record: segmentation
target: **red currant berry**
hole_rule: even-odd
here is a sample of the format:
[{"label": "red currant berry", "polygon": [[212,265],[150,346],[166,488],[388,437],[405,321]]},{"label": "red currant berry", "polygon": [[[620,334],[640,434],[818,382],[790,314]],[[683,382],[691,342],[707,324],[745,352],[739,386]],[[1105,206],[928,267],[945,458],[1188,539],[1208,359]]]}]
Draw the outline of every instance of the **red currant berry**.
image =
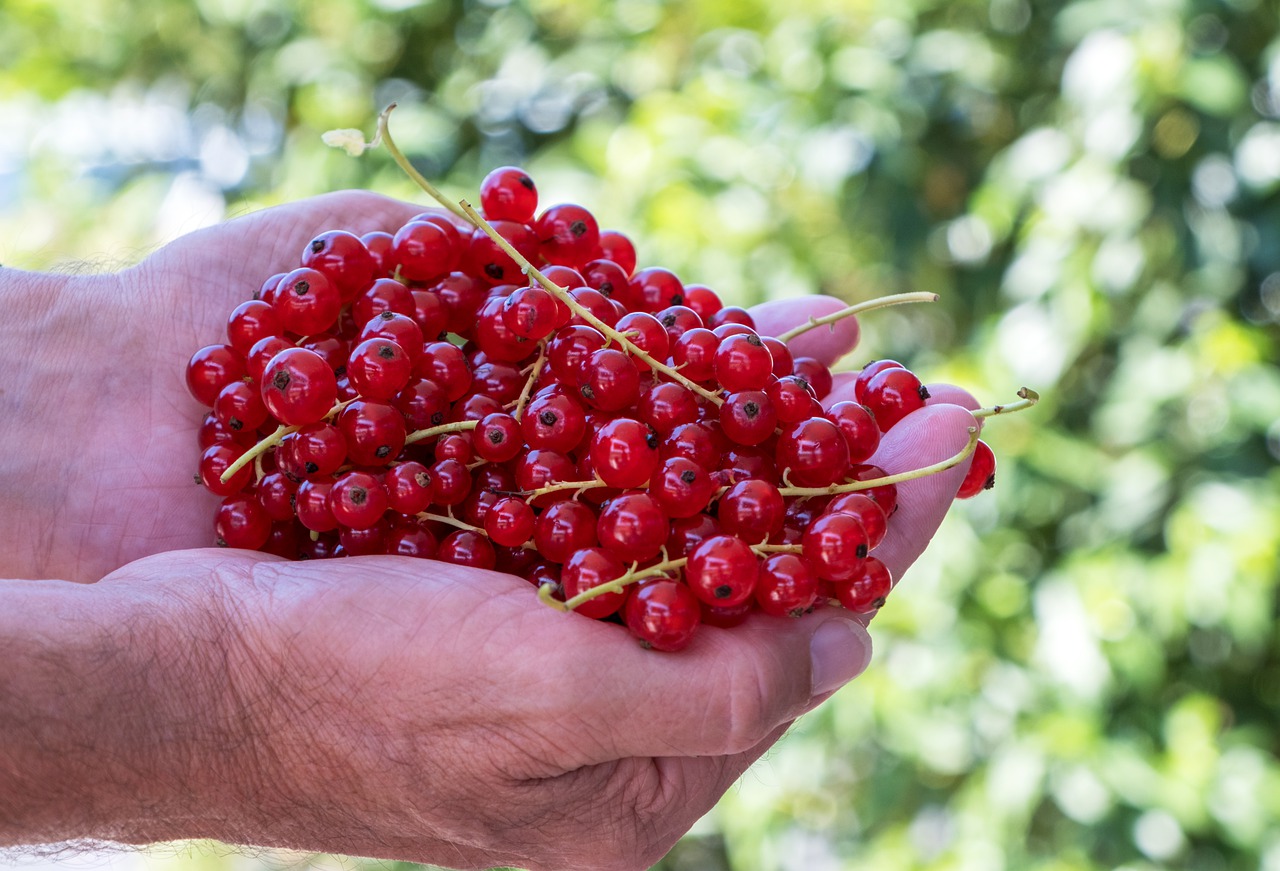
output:
[{"label": "red currant berry", "polygon": [[576,204],[560,204],[548,208],[536,221],[535,230],[539,243],[539,251],[547,263],[574,266],[584,264],[597,256],[599,249],[599,230],[595,217],[586,209]]},{"label": "red currant berry", "polygon": [[422,353],[424,346],[423,335],[421,329],[413,318],[397,312],[385,311],[375,315],[363,325],[357,337],[358,343],[373,339],[383,339],[395,342],[402,348],[411,361],[415,363]]},{"label": "red currant berry", "polygon": [[268,411],[262,400],[261,392],[254,383],[246,381],[237,381],[229,384],[220,392],[213,406],[215,417],[233,432],[253,433],[268,420]]},{"label": "red currant berry", "polygon": [[649,492],[668,516],[678,518],[690,517],[704,510],[717,488],[717,484],[705,468],[684,457],[677,456],[666,460],[652,479]]},{"label": "red currant berry", "polygon": [[309,242],[302,254],[301,265],[319,271],[327,276],[340,294],[342,302],[351,302],[367,290],[373,282],[379,265],[358,236],[342,230],[324,232]]},{"label": "red currant berry", "polygon": [[229,343],[241,356],[247,356],[255,343],[264,338],[283,335],[283,327],[277,314],[271,305],[260,300],[252,300],[242,303],[234,309],[228,321],[227,332]]},{"label": "red currant berry", "polygon": [[672,517],[667,544],[668,555],[673,559],[685,558],[703,541],[721,533],[718,520],[704,513],[696,513],[686,518]]},{"label": "red currant berry", "polygon": [[708,322],[708,326],[713,330],[723,325],[734,324],[745,326],[754,331],[756,326],[753,317],[743,308],[736,306],[725,306],[718,310]]},{"label": "red currant berry", "polygon": [[[567,599],[622,577],[625,573],[625,566],[619,558],[603,548],[593,547],[576,551],[562,567],[561,581]],[[626,597],[625,592],[606,592],[584,603],[577,608],[577,612],[591,618],[601,619],[616,613],[622,606]]]},{"label": "red currant berry", "polygon": [[430,472],[423,464],[416,461],[407,461],[393,467],[386,472],[384,484],[387,492],[388,504],[391,509],[405,515],[415,515],[428,509],[434,496],[434,492]]},{"label": "red currant berry", "polygon": [[684,291],[683,284],[675,274],[668,270],[660,267],[650,267],[641,270],[632,277],[630,287],[631,296],[640,310],[658,312],[670,306],[684,304]]},{"label": "red currant berry", "polygon": [[794,359],[786,345],[777,338],[762,336],[761,341],[770,352],[773,363],[772,373],[776,378],[791,377],[794,370]]},{"label": "red currant berry", "polygon": [[732,607],[751,599],[757,580],[757,556],[744,541],[733,536],[717,535],[703,541],[692,551],[685,568],[687,583],[699,600],[715,607]]},{"label": "red currant berry", "polygon": [[408,384],[413,372],[413,365],[406,351],[396,342],[381,338],[364,340],[351,351],[347,373],[352,385],[363,398],[384,401],[392,399]]},{"label": "red currant berry", "polygon": [[541,287],[531,286],[518,289],[504,299],[502,306],[502,317],[508,330],[518,336],[528,339],[539,340],[550,334],[557,325],[558,313],[557,301],[551,293]]},{"label": "red currant berry", "polygon": [[513,497],[502,497],[493,504],[484,519],[484,528],[491,539],[497,544],[509,547],[518,547],[528,541],[535,531],[535,516],[533,510],[524,500]]},{"label": "red currant berry", "polygon": [[957,498],[966,499],[974,496],[986,489],[991,489],[995,483],[995,474],[996,462],[994,454],[989,446],[983,440],[978,440],[973,453],[972,462],[957,494]]},{"label": "red currant berry", "polygon": [[704,323],[723,307],[721,300],[713,290],[704,285],[698,284],[685,285],[685,300],[684,304],[697,313]]},{"label": "red currant berry", "polygon": [[580,376],[579,393],[591,407],[604,411],[620,411],[635,405],[639,398],[639,374],[627,355],[613,348],[603,348],[591,353],[582,363]]},{"label": "red currant berry", "polygon": [[439,561],[480,569],[493,570],[496,563],[496,555],[490,540],[483,535],[467,530],[457,530],[444,538],[439,544],[434,558]]},{"label": "red currant berry", "polygon": [[773,360],[769,351],[756,334],[731,335],[721,341],[713,358],[714,375],[725,390],[732,392],[764,389],[772,374]]},{"label": "red currant berry", "polygon": [[660,577],[638,583],[627,598],[624,610],[624,620],[629,630],[645,648],[669,652],[675,652],[686,648],[692,640],[701,622],[701,610],[697,599],[687,586],[674,580]]},{"label": "red currant berry", "polygon": [[811,388],[805,380],[793,375],[785,375],[767,385],[765,391],[774,407],[780,424],[796,423],[811,417],[820,416],[823,412]]},{"label": "red currant berry", "polygon": [[298,519],[304,527],[315,532],[327,532],[337,528],[338,523],[330,507],[329,498],[333,485],[332,481],[308,481],[300,483],[295,499]]},{"label": "red currant berry", "polygon": [[411,290],[414,303],[413,318],[418,325],[425,341],[442,339],[448,328],[449,310],[438,294],[429,290]]},{"label": "red currant berry", "polygon": [[292,448],[292,461],[305,477],[323,477],[331,475],[347,460],[347,444],[340,430],[335,426],[321,421],[301,427],[289,440]]},{"label": "red currant berry", "polygon": [[740,445],[756,445],[765,441],[773,432],[777,423],[777,416],[765,392],[754,390],[731,393],[720,407],[719,420],[725,436],[731,441]]},{"label": "red currant berry", "polygon": [[872,378],[881,372],[890,369],[906,369],[904,365],[892,359],[884,359],[869,362],[857,375],[854,382],[855,396],[859,403],[865,403],[866,389]]},{"label": "red currant berry", "polygon": [[[877,502],[884,511],[887,517],[892,517],[897,505],[897,487],[893,484],[885,484],[869,488],[861,491]],[[846,478],[851,481],[864,482],[887,477],[888,473],[877,465],[859,464],[851,467],[848,471]]]},{"label": "red currant berry", "polygon": [[415,221],[404,225],[394,235],[391,252],[391,264],[400,276],[410,281],[425,282],[434,281],[456,268],[458,253],[447,232],[434,222]]},{"label": "red currant berry", "polygon": [[487,219],[512,221],[526,223],[533,219],[537,206],[537,190],[532,178],[521,169],[509,165],[490,171],[480,185],[480,200],[482,211]]},{"label": "red currant berry", "polygon": [[272,521],[292,520],[296,515],[294,501],[298,485],[279,470],[265,475],[258,483],[256,493],[258,500]]},{"label": "red currant berry", "polygon": [[595,546],[598,542],[596,514],[586,505],[575,501],[562,501],[548,507],[535,519],[534,540],[538,550],[544,558],[557,563],[566,562],[575,552]]},{"label": "red currant berry", "polygon": [[678,426],[696,422],[698,418],[698,404],[695,395],[683,386],[673,382],[658,382],[644,391],[640,398],[637,410],[641,419],[648,424],[661,436],[666,436]]},{"label": "red currant berry", "polygon": [[673,305],[660,310],[655,316],[667,334],[670,343],[675,343],[686,333],[691,330],[704,328],[704,324],[700,316],[690,308],[682,305]]},{"label": "red currant berry", "polygon": [[[471,236],[466,262],[466,272],[480,279],[490,286],[513,283],[524,280],[521,267],[482,230],[476,229]],[[532,261],[537,259],[538,238],[530,227],[523,223],[501,220],[490,221],[491,226],[521,254]]]},{"label": "red currant berry", "polygon": [[724,534],[737,536],[750,543],[760,543],[782,531],[785,511],[784,501],[777,487],[763,480],[747,479],[735,483],[718,501],[718,519]]},{"label": "red currant berry", "polygon": [[791,553],[778,553],[768,556],[761,565],[755,593],[755,599],[761,611],[772,616],[801,616],[816,604],[818,593],[818,579],[809,565],[802,557]]},{"label": "red currant berry", "polygon": [[853,579],[862,568],[869,548],[868,536],[855,515],[838,513],[822,515],[814,521],[805,532],[801,543],[803,556],[820,579],[831,581],[845,581]]},{"label": "red currant berry", "polygon": [[871,412],[864,406],[856,402],[843,401],[833,404],[827,412],[827,416],[841,431],[849,450],[849,461],[854,464],[863,463],[873,455],[879,446],[881,433]]},{"label": "red currant berry", "polygon": [[[521,491],[527,492],[539,489],[547,485],[574,480],[576,471],[574,462],[566,455],[558,452],[534,449],[520,456],[516,464],[516,481]],[[543,502],[555,502],[572,496],[570,491],[550,494]]]},{"label": "red currant berry", "polygon": [[524,446],[522,439],[520,423],[508,413],[500,412],[486,415],[479,423],[473,433],[472,441],[475,452],[481,459],[501,463],[514,458]]},{"label": "red currant berry", "polygon": [[877,373],[867,384],[863,402],[872,413],[881,431],[886,432],[908,414],[923,407],[929,394],[917,376],[909,370],[900,368],[890,368]]},{"label": "red currant berry", "polygon": [[435,537],[426,529],[416,523],[401,523],[393,526],[384,539],[384,554],[397,555],[427,559],[434,558],[438,547]]},{"label": "red currant berry", "polygon": [[439,459],[429,470],[432,482],[433,502],[442,506],[450,506],[462,503],[470,493],[472,488],[472,478],[464,463],[454,458]]},{"label": "red currant berry", "polygon": [[251,496],[233,495],[223,501],[216,514],[214,524],[216,545],[220,547],[238,548],[250,550],[256,550],[266,544],[271,534],[271,519],[259,502]]},{"label": "red currant berry", "polygon": [[892,588],[892,577],[886,566],[875,557],[868,557],[859,572],[849,581],[835,584],[836,597],[843,607],[855,613],[871,613],[882,607]]},{"label": "red currant berry", "polygon": [[867,535],[869,549],[873,549],[881,543],[887,531],[887,516],[879,504],[864,492],[851,492],[838,495],[828,503],[825,513],[840,513],[851,514],[858,519]]},{"label": "red currant berry", "polygon": [[617,264],[626,275],[630,276],[634,271],[636,263],[636,251],[630,239],[622,233],[614,230],[604,230],[599,233],[599,244],[604,258],[612,261]]},{"label": "red currant berry", "polygon": [[396,408],[404,416],[407,428],[416,431],[440,425],[444,423],[448,402],[443,390],[433,381],[414,377],[395,399],[393,403]]},{"label": "red currant berry", "polygon": [[806,381],[813,390],[816,397],[821,401],[832,391],[833,381],[829,367],[812,357],[796,357],[793,364],[794,369],[793,373]]},{"label": "red currant berry", "polygon": [[390,264],[390,253],[393,242],[393,235],[382,231],[371,231],[360,236],[361,241],[374,260],[376,268],[375,273],[378,277],[385,277],[389,275],[394,267]]},{"label": "red currant berry", "polygon": [[711,428],[703,423],[696,422],[677,426],[662,439],[659,450],[661,459],[665,461],[673,457],[685,457],[704,469],[714,469],[720,461],[721,449]]},{"label": "red currant berry", "polygon": [[301,426],[318,421],[328,414],[337,400],[337,386],[335,374],[323,358],[314,352],[303,348],[288,348],[275,355],[266,366],[261,384],[262,399],[272,416],[286,426]]},{"label": "red currant berry", "polygon": [[306,336],[327,331],[337,322],[342,306],[342,300],[338,290],[324,273],[304,267],[290,272],[281,280],[273,305],[284,329],[297,335]]},{"label": "red currant berry", "polygon": [[389,505],[387,494],[380,480],[372,475],[362,471],[350,471],[338,478],[330,493],[330,509],[339,524],[354,529],[368,529],[375,525],[383,516]]},{"label": "red currant berry", "polygon": [[608,298],[622,303],[629,308],[631,303],[629,273],[618,263],[610,259],[596,259],[583,265],[582,272],[585,285],[595,289]]},{"label": "red currant berry", "polygon": [[225,497],[231,496],[245,489],[252,480],[253,472],[252,464],[246,465],[224,483],[220,477],[248,450],[242,445],[214,445],[204,451],[199,462],[198,475],[200,482],[214,495]]},{"label": "red currant berry", "polygon": [[186,369],[186,380],[188,388],[194,398],[206,407],[212,407],[220,392],[229,384],[242,379],[246,373],[245,360],[235,349],[227,345],[211,345],[200,349],[192,357]]},{"label": "red currant berry", "polygon": [[449,402],[453,402],[461,398],[470,390],[472,382],[472,374],[463,351],[458,347],[447,341],[440,341],[426,345],[415,367],[415,376],[433,381],[443,389]]},{"label": "red currant berry", "polygon": [[602,507],[597,526],[597,535],[601,546],[626,562],[645,561],[658,555],[668,536],[668,517],[655,499],[646,493],[627,493],[610,500]]},{"label": "red currant berry", "polygon": [[841,481],[849,466],[849,455],[847,443],[836,425],[824,417],[814,417],[785,427],[777,443],[776,461],[786,480],[798,486],[809,487],[824,487]]},{"label": "red currant berry", "polygon": [[673,366],[685,377],[696,382],[708,382],[714,377],[714,356],[721,340],[711,331],[703,328],[695,328],[687,331],[674,341],[672,349]]},{"label": "red currant berry", "polygon": [[[615,328],[626,337],[638,348],[656,361],[663,362],[668,358],[670,350],[670,342],[667,331],[663,327],[658,318],[646,312],[631,312],[618,319]],[[649,365],[637,355],[631,359],[638,370],[647,371]]]},{"label": "red currant berry", "polygon": [[403,416],[392,406],[384,403],[368,401],[354,401],[339,414],[337,424],[346,440],[351,461],[358,465],[379,466],[396,457],[404,447],[407,434]]},{"label": "red currant berry", "polygon": [[656,469],[659,460],[657,436],[650,427],[643,423],[629,418],[617,418],[598,428],[591,437],[589,452],[592,465],[597,475],[611,487],[625,488],[640,487],[648,481]]},{"label": "red currant berry", "polygon": [[[278,354],[296,346],[285,338],[272,336],[261,339],[253,345],[244,363],[244,368],[250,378],[257,383],[262,383],[267,364]],[[345,365],[345,354],[339,365]]]}]

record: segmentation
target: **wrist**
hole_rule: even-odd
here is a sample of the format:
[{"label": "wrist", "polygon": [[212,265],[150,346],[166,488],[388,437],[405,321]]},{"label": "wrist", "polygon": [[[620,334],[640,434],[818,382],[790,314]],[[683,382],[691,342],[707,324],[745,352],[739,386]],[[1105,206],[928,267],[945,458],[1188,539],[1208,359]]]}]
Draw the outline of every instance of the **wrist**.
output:
[{"label": "wrist", "polygon": [[147,577],[145,569],[134,575],[127,569],[100,584],[0,581],[0,655],[8,665],[0,679],[0,845],[47,843],[86,838],[139,844],[181,838],[231,836],[237,829],[244,795],[254,792],[243,780],[257,772],[251,694],[245,693],[238,640],[217,583],[207,578]]}]

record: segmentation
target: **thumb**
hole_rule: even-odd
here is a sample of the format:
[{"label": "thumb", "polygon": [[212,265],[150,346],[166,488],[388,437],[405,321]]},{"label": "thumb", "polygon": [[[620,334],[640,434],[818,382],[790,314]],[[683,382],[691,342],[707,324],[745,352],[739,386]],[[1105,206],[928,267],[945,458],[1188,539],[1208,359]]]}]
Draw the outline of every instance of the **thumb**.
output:
[{"label": "thumb", "polygon": [[677,654],[659,654],[626,642],[609,663],[609,680],[597,683],[590,704],[602,721],[615,727],[608,740],[600,742],[601,757],[591,762],[634,756],[722,756],[746,752],[859,674],[871,660],[872,642],[865,628],[842,610],[827,609],[802,618],[778,618],[757,613],[733,630],[704,626],[689,647]]}]

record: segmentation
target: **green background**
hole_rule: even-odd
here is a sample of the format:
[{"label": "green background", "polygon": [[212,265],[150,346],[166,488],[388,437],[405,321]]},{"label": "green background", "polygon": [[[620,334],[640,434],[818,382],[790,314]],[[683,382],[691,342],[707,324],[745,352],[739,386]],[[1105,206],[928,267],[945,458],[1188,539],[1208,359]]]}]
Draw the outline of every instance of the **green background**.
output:
[{"label": "green background", "polygon": [[[999,459],[998,488],[954,509],[932,547],[872,626],[879,654],[869,673],[794,729],[663,862],[662,869],[812,869],[1280,871],[1280,635],[1275,631],[1280,540],[1280,380],[1275,365],[1280,329],[1280,9],[1265,0],[885,0],[538,2],[179,0],[0,0],[0,263],[28,268],[105,269],[135,261],[170,237],[249,209],[349,186],[420,197],[381,151],[355,159],[320,143],[325,129],[371,126],[380,106],[399,100],[392,128],[419,168],[456,196],[472,195],[488,168],[518,161],[536,177],[544,201],[576,199],[637,241],[643,264],[662,264],[740,304],[821,291],[853,301],[904,290],[938,291],[942,302],[869,314],[863,346],[848,365],[892,355],[930,379],[966,384],[986,403],[1009,400],[1023,383],[1046,397],[1038,408],[986,428]],[[165,849],[143,861],[148,867],[220,869],[336,862],[332,859]]]}]

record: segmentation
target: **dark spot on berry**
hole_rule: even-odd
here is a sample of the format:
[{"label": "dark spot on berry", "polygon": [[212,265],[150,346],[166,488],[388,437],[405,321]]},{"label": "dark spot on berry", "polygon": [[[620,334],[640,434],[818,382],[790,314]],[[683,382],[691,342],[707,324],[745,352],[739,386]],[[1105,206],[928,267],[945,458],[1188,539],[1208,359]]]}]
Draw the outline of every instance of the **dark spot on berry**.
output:
[{"label": "dark spot on berry", "polygon": [[715,598],[720,599],[728,598],[732,593],[732,587],[726,584],[722,584],[714,589],[713,594]]},{"label": "dark spot on berry", "polygon": [[595,394],[590,385],[582,385],[579,390],[583,396],[589,400],[595,399]]},{"label": "dark spot on berry", "polygon": [[528,175],[522,175],[517,180],[519,184],[529,190],[534,190],[535,188],[533,180]]},{"label": "dark spot on berry", "polygon": [[919,396],[922,401],[930,398],[930,394],[926,386],[921,385],[918,392]]},{"label": "dark spot on berry", "polygon": [[375,452],[375,456],[380,459],[385,459],[390,453],[390,448],[386,444],[377,448]]},{"label": "dark spot on berry", "polygon": [[683,295],[679,293],[675,293],[671,298],[671,305],[682,305],[684,301]]},{"label": "dark spot on berry", "polygon": [[366,489],[362,487],[352,487],[349,492],[349,499],[352,504],[357,505],[362,505],[366,503],[368,498],[368,493]]},{"label": "dark spot on berry", "polygon": [[887,600],[886,597],[880,596],[872,602],[872,607],[878,610],[885,605]]},{"label": "dark spot on berry", "polygon": [[289,496],[289,502],[291,509],[296,510],[297,503],[296,494],[292,492]]},{"label": "dark spot on berry", "polygon": [[640,640],[639,645],[645,650],[652,650],[652,644],[646,640]]},{"label": "dark spot on berry", "polygon": [[287,370],[281,369],[274,376],[272,382],[272,386],[276,389],[283,391],[288,387],[291,382],[291,376]]},{"label": "dark spot on berry", "polygon": [[867,557],[868,551],[868,547],[864,542],[858,545],[855,551],[856,555],[859,559],[863,559]]},{"label": "dark spot on berry", "polygon": [[228,425],[232,430],[240,431],[243,427],[243,422],[233,416],[229,418]]},{"label": "dark spot on berry", "polygon": [[500,445],[505,441],[505,437],[501,430],[495,428],[490,430],[487,435],[488,440],[494,445]]},{"label": "dark spot on berry", "polygon": [[762,345],[762,341],[758,335],[747,334],[747,342],[752,345],[758,347]]},{"label": "dark spot on berry", "polygon": [[417,485],[424,488],[430,486],[431,480],[430,474],[424,471],[415,473],[414,480]]},{"label": "dark spot on berry", "polygon": [[347,369],[345,364],[338,367],[335,371],[335,377],[339,379],[345,377],[347,373]]},{"label": "dark spot on berry", "polygon": [[321,239],[317,238],[310,243],[310,249],[313,254],[317,254],[324,250],[325,246],[325,242]]},{"label": "dark spot on berry", "polygon": [[696,480],[697,476],[695,471],[691,470],[687,470],[681,473],[680,478],[684,483],[691,484]]},{"label": "dark spot on berry", "polygon": [[651,427],[648,434],[646,437],[646,444],[649,449],[656,450],[659,444],[659,440],[655,431]]},{"label": "dark spot on berry", "polygon": [[378,356],[383,359],[388,360],[395,358],[395,351],[390,344],[379,345]]},{"label": "dark spot on berry", "polygon": [[293,290],[297,296],[304,296],[308,294],[310,289],[309,281],[304,280],[300,280],[293,285]]},{"label": "dark spot on berry", "polygon": [[314,474],[318,472],[318,465],[313,462],[308,462],[304,464],[304,468],[307,474]]},{"label": "dark spot on berry", "polygon": [[607,298],[611,297],[613,290],[612,282],[605,281],[596,289]]},{"label": "dark spot on berry", "polygon": [[202,484],[202,480],[198,472],[193,475],[194,483],[198,485]]},{"label": "dark spot on berry", "polygon": [[748,401],[743,406],[743,413],[750,419],[756,418],[760,413],[760,406],[754,401]]},{"label": "dark spot on berry", "polygon": [[385,321],[388,321],[395,317],[396,313],[393,311],[384,311],[379,314],[378,317]]},{"label": "dark spot on berry", "polygon": [[992,489],[995,485],[995,475],[993,472],[986,480],[983,485],[983,489],[986,490]]},{"label": "dark spot on berry", "polygon": [[504,272],[503,268],[498,264],[494,263],[487,263],[483,268],[483,270],[488,277],[496,281],[502,279]]},{"label": "dark spot on berry", "polygon": [[584,221],[580,220],[572,222],[569,228],[572,235],[576,238],[582,237],[587,231],[587,226]]},{"label": "dark spot on berry", "polygon": [[443,412],[437,412],[432,415],[430,419],[432,424],[437,426],[442,424],[444,420],[444,416]]},{"label": "dark spot on berry", "polygon": [[216,546],[224,548],[228,546],[226,542],[221,536],[216,538]]},{"label": "dark spot on berry", "polygon": [[548,427],[553,426],[558,422],[558,416],[552,410],[545,410],[539,414],[538,420],[541,424]]},{"label": "dark spot on berry", "polygon": [[661,320],[662,325],[665,327],[670,327],[674,325],[676,321],[676,317],[674,313],[671,313],[664,316]]}]

